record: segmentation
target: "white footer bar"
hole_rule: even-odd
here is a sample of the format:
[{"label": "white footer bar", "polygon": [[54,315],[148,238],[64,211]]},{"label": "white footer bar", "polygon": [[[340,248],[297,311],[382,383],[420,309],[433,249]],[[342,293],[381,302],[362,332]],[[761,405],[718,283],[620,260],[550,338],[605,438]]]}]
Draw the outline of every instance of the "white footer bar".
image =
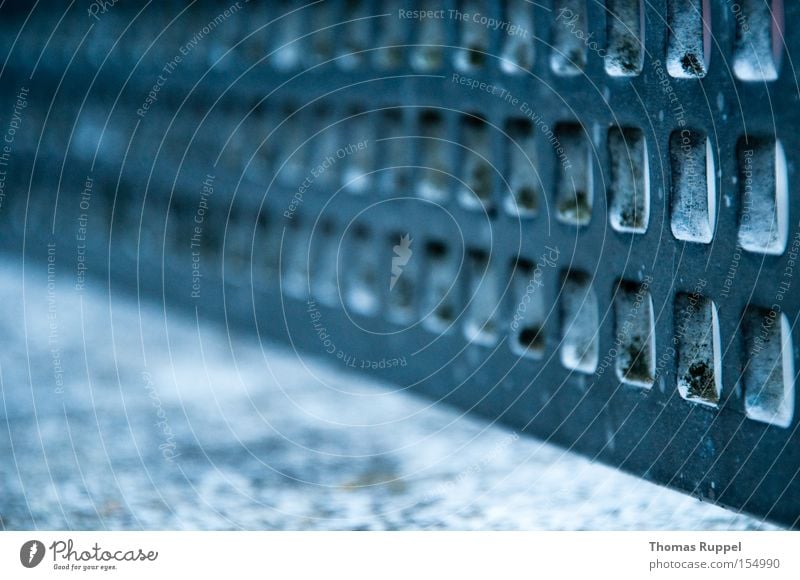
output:
[{"label": "white footer bar", "polygon": [[0,578],[158,578],[165,577],[240,578],[404,579],[433,578],[606,578],[696,578],[703,580],[718,578],[800,578],[800,534],[789,532],[40,532],[0,532]]}]

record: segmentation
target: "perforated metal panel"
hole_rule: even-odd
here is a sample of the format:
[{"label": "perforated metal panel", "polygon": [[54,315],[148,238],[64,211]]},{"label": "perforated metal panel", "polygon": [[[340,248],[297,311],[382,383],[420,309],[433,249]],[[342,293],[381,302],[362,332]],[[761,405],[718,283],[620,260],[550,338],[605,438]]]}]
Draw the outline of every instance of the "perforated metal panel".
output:
[{"label": "perforated metal panel", "polygon": [[800,240],[798,86],[792,61],[800,52],[794,28],[800,5],[775,1],[522,0],[505,2],[261,2],[76,6],[66,12],[13,5],[2,9],[4,123],[21,118],[7,161],[0,217],[6,252],[44,268],[49,255],[58,255],[59,284],[80,291],[83,283],[134,294],[294,347],[299,356],[315,356],[481,414],[660,484],[794,527],[800,526],[800,412],[795,392],[800,294],[794,278]]}]

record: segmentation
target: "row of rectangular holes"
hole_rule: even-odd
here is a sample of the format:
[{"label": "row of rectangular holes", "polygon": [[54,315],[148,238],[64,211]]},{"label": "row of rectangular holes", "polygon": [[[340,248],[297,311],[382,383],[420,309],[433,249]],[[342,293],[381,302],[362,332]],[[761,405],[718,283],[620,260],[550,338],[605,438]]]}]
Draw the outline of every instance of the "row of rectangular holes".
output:
[{"label": "row of rectangular holes", "polygon": [[[501,4],[505,11],[499,15],[489,14],[477,0],[465,0],[457,4],[461,14],[477,15],[477,22],[472,18],[456,18],[437,0],[422,1],[420,8],[427,13],[440,11],[441,16],[425,18],[400,16],[411,12],[409,4],[400,0],[381,0],[372,5],[365,0],[345,0],[341,15],[334,8],[335,2],[325,1],[310,4],[303,1],[277,2],[269,6],[252,4],[234,14],[233,20],[244,21],[244,30],[234,22],[226,22],[209,41],[216,56],[232,49],[227,61],[217,65],[221,69],[230,61],[253,63],[270,54],[269,61],[277,69],[288,70],[313,66],[335,57],[339,67],[350,70],[370,62],[380,68],[397,68],[403,65],[405,46],[410,44],[409,64],[421,72],[442,69],[448,37],[446,26],[457,25],[460,49],[455,51],[454,66],[465,71],[483,67],[492,48],[491,34],[500,34],[500,68],[511,75],[533,69],[536,38],[533,26],[534,4],[527,0],[509,0]],[[613,76],[636,76],[642,73],[644,60],[645,0],[605,0],[605,44],[593,39],[601,36],[590,29],[586,0],[554,0],[553,10],[548,10],[553,38],[542,43],[552,45],[549,65],[555,74],[565,76],[584,74],[590,51],[603,58],[606,74]],[[777,80],[782,62],[784,17],[783,0],[740,0],[724,3],[736,30],[731,53],[734,75],[744,81]],[[712,23],[708,0],[667,0],[666,28],[668,35],[666,62],[669,74],[678,78],[702,78],[708,71],[712,38]],[[185,43],[185,30],[200,30],[219,14],[212,11],[192,10],[171,24],[183,5],[164,3],[152,26],[165,36],[152,53],[162,59],[174,58],[174,45]],[[83,32],[81,19],[66,19],[60,30],[69,37],[80,37]],[[414,32],[411,38],[406,38],[406,23]],[[372,42],[372,30],[377,30],[377,38]],[[37,35],[24,35],[27,40]]]},{"label": "row of rectangular holes", "polygon": [[[601,363],[598,337],[599,325],[599,305],[588,275],[581,272],[568,272],[563,279],[560,310],[562,328],[560,354],[562,364],[569,369],[589,374],[596,373],[601,365],[613,359],[616,376],[622,383],[645,388],[651,388],[664,358],[657,358],[653,302],[647,286],[627,281],[619,281],[614,301],[615,343]],[[794,362],[790,323],[785,314],[750,305],[744,312],[741,321],[746,361],[741,377],[747,416],[756,420],[784,427],[791,425],[794,412]],[[675,355],[677,362],[677,385],[679,394],[686,400],[713,407],[718,406],[722,392],[721,369],[722,353],[717,308],[712,300],[697,293],[681,293],[676,293],[673,310]]]},{"label": "row of rectangular holes", "polygon": [[[477,114],[461,114],[458,139],[464,147],[456,149],[464,162],[453,163],[453,148],[443,113],[429,108],[419,113],[419,158],[426,168],[419,171],[414,182],[415,194],[441,204],[449,200],[450,168],[460,167],[458,201],[464,207],[478,210],[492,207],[494,163],[505,179],[503,208],[511,215],[527,218],[538,214],[544,189],[540,172],[532,122],[525,118],[511,118],[505,124],[504,154],[494,162],[490,126]],[[404,192],[410,189],[412,156],[402,109],[379,110],[376,118],[360,109],[351,110],[340,131],[326,130],[320,133],[318,146],[313,150],[302,146],[305,139],[303,117],[290,114],[291,107],[285,111],[288,119],[278,139],[290,153],[277,178],[294,189],[308,177],[309,167],[327,167],[313,178],[314,185],[329,187],[337,181],[347,191],[360,194],[367,191]],[[738,167],[739,211],[738,243],[745,251],[773,255],[784,254],[788,240],[789,206],[787,161],[780,141],[768,135],[753,135],[740,138],[736,150]],[[717,215],[716,173],[713,147],[705,132],[686,129],[673,132],[669,141],[671,176],[671,232],[680,241],[709,244],[713,239]],[[650,191],[647,142],[642,131],[634,127],[610,127],[607,133],[609,222],[614,230],[624,233],[642,234],[647,231],[650,211]],[[576,123],[562,122],[554,126],[552,143],[563,151],[556,158],[556,218],[566,224],[585,226],[590,222],[594,201],[592,170],[592,145],[584,129]],[[337,139],[341,133],[369,143],[364,149],[335,160],[341,144]],[[236,164],[248,158],[257,144],[245,144],[232,139],[226,159]],[[254,164],[261,182],[270,175],[268,148],[262,147]],[[392,160],[392,166],[371,175],[378,159],[377,148],[382,147],[380,158]]]},{"label": "row of rectangular holes", "polygon": [[[757,135],[741,137],[736,146],[739,191],[738,242],[745,251],[775,255],[783,254],[787,245],[789,220],[789,196],[787,163],[781,142],[772,136]],[[671,176],[671,231],[676,239],[689,242],[709,244],[713,239],[717,215],[716,175],[713,150],[710,139],[704,132],[685,129],[672,132],[669,141]],[[638,127],[614,127],[609,128],[606,140],[609,164],[608,211],[611,228],[623,233],[644,234],[648,229],[650,209],[650,186],[647,144],[643,133]],[[556,184],[556,217],[564,223],[585,227],[590,221],[594,202],[591,143],[580,125],[558,124],[554,132],[555,140],[564,153],[557,158],[559,171]],[[535,157],[526,155],[512,145],[509,185],[514,196],[508,208],[517,212],[535,213],[528,199],[537,199],[540,183],[532,171],[526,180],[519,173],[519,167],[529,165]]]},{"label": "row of rectangular holes", "polygon": [[[414,185],[419,196],[441,204],[449,200],[450,167],[460,167],[457,201],[465,208],[478,210],[491,208],[494,172],[490,126],[477,114],[461,114],[459,134],[461,162],[455,164],[444,116],[437,110],[423,110],[419,116],[419,158],[425,168],[420,170]],[[743,136],[737,144],[738,176],[740,199],[738,243],[747,251],[777,255],[784,253],[788,235],[788,179],[785,155],[781,143],[772,136]],[[398,109],[382,110],[376,123],[370,114],[354,110],[345,122],[350,138],[372,143],[319,173],[318,182],[334,180],[340,164],[343,168],[339,178],[346,192],[361,193],[374,189],[400,192],[408,190],[411,156],[403,129],[403,117]],[[713,148],[705,132],[686,129],[673,132],[669,142],[671,166],[671,231],[678,240],[707,244],[712,241],[716,222],[716,177]],[[649,161],[645,135],[636,127],[610,127],[607,143],[609,166],[609,221],[614,230],[624,233],[644,234],[648,228],[650,209]],[[555,211],[559,222],[583,227],[590,223],[594,202],[591,142],[580,124],[558,123],[552,132],[557,164]],[[506,194],[502,207],[511,215],[530,218],[538,213],[544,188],[538,167],[533,125],[529,119],[519,118],[506,121],[505,153],[496,168],[504,174]],[[286,184],[302,183],[312,156],[302,152],[303,133],[299,129],[287,128],[287,150],[293,151],[280,174]],[[383,134],[382,146],[391,149],[379,157],[392,159],[392,166],[372,175],[378,157],[376,137]],[[322,133],[317,162],[336,151],[332,131]]]},{"label": "row of rectangular holes", "polygon": [[[243,45],[248,56],[257,57],[275,50],[271,62],[278,68],[291,69],[323,62],[335,56],[341,68],[353,69],[371,60],[376,67],[393,68],[402,66],[404,45],[411,42],[410,65],[421,71],[439,70],[443,65],[447,40],[446,25],[453,22],[458,28],[460,48],[454,54],[454,67],[467,71],[484,67],[492,48],[491,37],[494,26],[500,37],[500,68],[508,74],[522,73],[533,68],[536,37],[533,25],[534,6],[527,0],[510,0],[501,4],[504,10],[500,17],[487,13],[484,4],[475,0],[458,2],[458,12],[443,8],[439,0],[425,1],[416,11],[400,0],[386,0],[371,8],[369,1],[349,0],[344,4],[347,20],[338,48],[335,41],[336,17],[329,1],[307,10],[297,10],[303,4],[287,2],[278,5],[274,17],[283,16],[274,34],[254,37]],[[568,76],[583,74],[590,50],[602,57],[607,74],[614,76],[636,76],[642,72],[644,60],[645,0],[605,0],[605,46],[599,46],[595,32],[590,33],[586,0],[555,0],[552,12],[550,66],[555,75]],[[780,69],[783,41],[783,0],[740,0],[729,5],[736,31],[733,49],[733,71],[741,81],[776,80]],[[667,5],[667,70],[673,76],[679,78],[700,78],[708,73],[712,26],[708,0],[668,0]],[[414,37],[406,41],[404,21],[413,25]],[[378,37],[373,45],[370,40],[373,25]],[[261,46],[268,36],[272,37],[271,47]],[[310,33],[305,46],[301,37]]]},{"label": "row of rectangular holes", "polygon": [[[785,251],[788,237],[789,198],[787,165],[784,150],[779,140],[770,136],[757,135],[739,138],[736,149],[738,170],[739,202],[738,244],[748,252],[779,255]],[[717,217],[716,177],[713,148],[707,135],[699,131],[683,130],[671,133],[669,144],[671,173],[671,231],[678,240],[707,244],[712,241]],[[642,131],[636,127],[615,127],[609,128],[606,141],[609,163],[609,182],[608,186],[609,218],[612,228],[623,233],[643,234],[647,231],[650,211],[649,161],[646,140]],[[581,226],[589,225],[594,202],[591,143],[580,125],[560,124],[555,127],[554,137],[563,152],[557,159],[559,169],[556,186],[556,216],[563,223]],[[534,168],[536,158],[529,130],[521,131],[513,121],[507,128],[512,140],[509,153],[508,182],[512,195],[506,200],[506,210],[524,216],[535,215],[541,190],[541,181]],[[478,184],[468,172],[464,180],[475,191]]]},{"label": "row of rectangular holes", "polygon": [[[606,0],[606,47],[599,48],[589,32],[585,0],[555,0],[553,51],[551,55],[551,68],[558,74],[569,76],[582,74],[586,65],[588,49],[592,49],[603,57],[606,73],[612,76],[636,76],[642,72],[644,59],[644,31],[645,17],[643,0]],[[735,3],[728,3],[736,28],[732,57],[734,74],[742,81],[777,80],[782,57],[783,35],[783,0],[741,0]],[[712,19],[708,0],[667,0],[667,69],[670,75],[677,78],[703,78],[708,71],[712,38]]]},{"label": "row of rectangular holes", "polygon": [[[489,347],[496,344],[502,332],[503,316],[507,316],[512,351],[518,355],[539,360],[545,356],[546,338],[544,327],[550,312],[543,291],[542,272],[533,261],[521,258],[511,264],[510,308],[501,307],[501,285],[487,252],[479,249],[467,249],[465,268],[467,305],[459,300],[458,261],[443,242],[433,241],[425,245],[424,265],[409,260],[388,291],[381,297],[380,267],[369,230],[359,225],[348,254],[357,257],[343,274],[341,297],[350,308],[364,315],[377,316],[385,299],[387,319],[400,323],[412,322],[418,313],[424,313],[423,326],[436,334],[452,330],[463,315],[462,332],[471,343]],[[562,273],[558,308],[560,327],[559,359],[565,368],[585,374],[603,373],[606,365],[613,364],[616,377],[624,384],[650,389],[663,362],[657,358],[653,301],[647,285],[620,280],[614,296],[615,341],[601,361],[599,340],[600,306],[590,276],[578,270]],[[747,416],[753,419],[787,428],[794,416],[794,366],[790,324],[785,314],[757,307],[747,307],[741,319],[746,364],[741,375]],[[686,400],[717,408],[721,399],[721,345],[717,309],[712,300],[697,293],[677,293],[673,312],[678,394]],[[327,223],[317,249],[308,260],[308,246],[293,240],[284,278],[285,291],[303,298],[309,289],[323,302],[334,307],[340,299],[336,262],[339,246],[327,239],[336,229]],[[400,236],[392,236],[384,246],[386,257],[394,249]],[[301,232],[295,224],[295,236]]]},{"label": "row of rectangular holes", "polygon": [[[738,243],[745,251],[775,255],[785,253],[788,237],[788,181],[785,155],[780,142],[770,137],[741,138],[737,146],[739,201]],[[710,243],[713,238],[716,210],[715,170],[710,140],[698,131],[675,131],[670,139],[672,175],[671,228],[675,238],[689,242]],[[610,166],[609,179],[609,219],[613,228],[620,232],[645,233],[649,218],[649,191],[646,142],[639,129],[611,127],[607,140]],[[571,163],[569,171],[561,170],[556,191],[558,218],[568,224],[587,225],[591,216],[593,197],[589,142],[578,125],[558,125],[555,132]],[[530,125],[520,121],[511,121],[507,126],[510,137],[507,174],[511,193],[504,205],[509,212],[527,216],[536,214],[541,187],[539,176],[534,168],[535,158]],[[442,148],[445,141],[441,119],[437,113],[427,112],[423,114],[423,131],[422,152],[429,166],[417,181],[417,194],[439,202],[446,201],[446,177],[447,156]],[[462,164],[465,187],[459,192],[459,199],[467,208],[488,204],[491,190],[486,174],[491,168],[486,158],[491,153],[484,135],[465,136],[466,145],[479,149]],[[350,191],[364,191],[370,188],[370,162],[353,160],[364,152],[349,155],[343,177]],[[379,174],[386,188],[402,191],[409,180],[402,162],[400,167]],[[468,132],[482,132],[485,125],[474,123],[475,118],[465,117]],[[391,146],[401,151],[399,138]],[[425,118],[436,115],[435,122]]]},{"label": "row of rectangular holes", "polygon": [[[779,140],[768,136],[750,136],[739,139],[736,150],[738,169],[737,181],[739,188],[739,217],[738,244],[747,251],[774,255],[780,255],[785,251],[788,235],[789,196],[787,167],[784,150]],[[713,240],[717,213],[716,175],[713,148],[707,135],[699,131],[683,130],[673,132],[670,138],[670,154],[672,179],[671,200],[671,231],[678,240],[708,244]]]}]

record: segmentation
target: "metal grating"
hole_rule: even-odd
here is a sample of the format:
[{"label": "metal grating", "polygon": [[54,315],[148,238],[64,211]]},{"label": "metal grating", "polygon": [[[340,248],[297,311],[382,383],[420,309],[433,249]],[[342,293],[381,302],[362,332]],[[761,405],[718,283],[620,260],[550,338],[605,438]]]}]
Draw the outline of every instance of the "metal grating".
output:
[{"label": "metal grating", "polygon": [[793,527],[800,527],[800,412],[795,391],[800,297],[794,275],[800,242],[798,181],[797,83],[791,63],[800,50],[792,24],[800,17],[800,5],[773,0],[721,1],[559,0],[491,2],[341,2],[152,3],[141,8],[109,3],[44,11],[16,3],[0,8],[4,125],[22,119],[7,152],[0,218],[6,251],[45,270],[49,255],[57,255],[58,283],[66,292],[91,284],[139,294],[294,347],[300,356],[318,356],[490,417],[650,480]]}]

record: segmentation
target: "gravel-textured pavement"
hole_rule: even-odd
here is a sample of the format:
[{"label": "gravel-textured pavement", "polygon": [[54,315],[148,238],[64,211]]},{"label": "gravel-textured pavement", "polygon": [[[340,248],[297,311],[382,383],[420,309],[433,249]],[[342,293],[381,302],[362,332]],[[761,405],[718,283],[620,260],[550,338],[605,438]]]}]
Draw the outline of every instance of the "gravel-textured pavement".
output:
[{"label": "gravel-textured pavement", "polygon": [[274,345],[259,345],[252,337],[229,334],[218,325],[159,310],[157,306],[121,296],[111,301],[96,289],[77,294],[65,279],[48,286],[43,267],[29,265],[23,282],[20,265],[6,264],[0,270],[1,401],[0,444],[0,527],[7,529],[748,529],[771,527],[755,519],[726,511],[629,476],[418,397],[347,374]]}]

